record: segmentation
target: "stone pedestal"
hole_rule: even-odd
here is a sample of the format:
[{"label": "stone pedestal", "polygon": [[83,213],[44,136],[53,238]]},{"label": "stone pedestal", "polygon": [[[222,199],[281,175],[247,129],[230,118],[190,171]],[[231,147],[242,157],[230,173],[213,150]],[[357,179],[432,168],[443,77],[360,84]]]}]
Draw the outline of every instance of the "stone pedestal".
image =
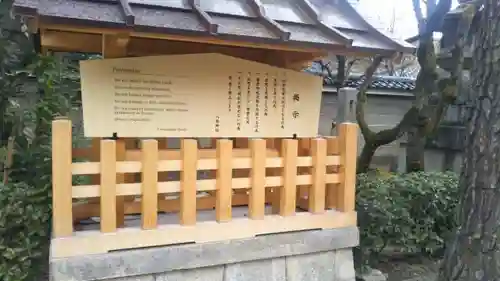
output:
[{"label": "stone pedestal", "polygon": [[104,254],[57,259],[51,260],[51,281],[83,281],[98,280],[121,281],[259,281],[355,281],[355,276],[352,253],[352,247],[358,245],[358,229],[353,227],[339,229],[307,231],[260,236],[252,238],[209,243],[180,245],[123,251]]}]

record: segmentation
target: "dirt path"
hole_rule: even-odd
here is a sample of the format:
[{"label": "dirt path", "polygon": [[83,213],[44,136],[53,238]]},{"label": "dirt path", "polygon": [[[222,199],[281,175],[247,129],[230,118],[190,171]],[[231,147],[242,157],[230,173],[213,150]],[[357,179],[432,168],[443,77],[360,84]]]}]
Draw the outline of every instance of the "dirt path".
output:
[{"label": "dirt path", "polygon": [[400,257],[394,258],[388,257],[379,263],[376,268],[384,273],[388,274],[388,281],[435,281],[439,267],[439,260],[435,260],[419,257]]}]

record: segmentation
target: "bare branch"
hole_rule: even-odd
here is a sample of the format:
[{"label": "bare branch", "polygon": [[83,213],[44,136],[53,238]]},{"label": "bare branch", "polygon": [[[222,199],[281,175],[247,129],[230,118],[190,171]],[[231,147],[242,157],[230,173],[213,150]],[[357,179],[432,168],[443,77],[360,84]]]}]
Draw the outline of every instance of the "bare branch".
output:
[{"label": "bare branch", "polygon": [[426,12],[427,16],[429,16],[433,14],[436,8],[437,4],[436,1],[438,0],[429,0],[425,2],[426,6]]},{"label": "bare branch", "polygon": [[422,12],[420,1],[421,0],[412,0],[415,17],[417,21],[418,25],[419,34],[423,34],[424,33],[425,23],[425,18]]},{"label": "bare branch", "polygon": [[464,49],[467,43],[467,37],[472,24],[473,16],[479,8],[479,6],[472,5],[465,8],[471,10],[464,11],[460,20],[458,28],[459,34],[458,38],[451,52],[451,60],[453,64],[450,70],[450,77],[441,79],[438,82],[438,89],[440,93],[440,99],[433,117],[428,123],[426,127],[426,132],[433,135],[436,131],[444,113],[448,107],[456,98],[458,89],[458,85],[463,71],[464,53]]},{"label": "bare branch", "polygon": [[357,62],[361,60],[358,58],[354,59],[353,59],[347,64],[346,71],[346,77],[348,78],[350,76],[352,69]]},{"label": "bare branch", "polygon": [[361,131],[365,139],[373,138],[374,132],[370,130],[370,129],[365,119],[364,107],[366,100],[367,90],[373,79],[373,76],[383,59],[382,55],[374,58],[372,63],[366,70],[364,76],[364,80],[358,91],[357,95],[356,114],[356,118]]},{"label": "bare branch", "polygon": [[337,68],[336,79],[337,85],[336,85],[338,89],[342,87],[344,84],[347,77],[346,68],[346,57],[344,56],[338,55],[336,56],[337,60]]}]

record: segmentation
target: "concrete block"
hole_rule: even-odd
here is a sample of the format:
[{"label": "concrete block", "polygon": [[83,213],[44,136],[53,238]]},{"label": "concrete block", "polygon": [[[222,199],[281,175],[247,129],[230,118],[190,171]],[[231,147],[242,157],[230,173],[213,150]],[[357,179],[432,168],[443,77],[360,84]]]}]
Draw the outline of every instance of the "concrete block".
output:
[{"label": "concrete block", "polygon": [[[360,276],[358,277],[364,281],[387,281],[387,276],[380,271],[376,269],[370,269],[369,272],[367,272],[363,274]],[[434,278],[432,279],[423,279],[426,280],[437,280]],[[405,280],[408,281],[410,280]]]},{"label": "concrete block", "polygon": [[333,253],[335,253],[334,265],[336,277],[335,281],[355,281],[355,277],[356,273],[355,273],[353,256],[352,249],[339,249]]},{"label": "concrete block", "polygon": [[276,259],[264,260],[232,264],[227,265],[225,269],[225,281],[282,281],[286,281],[286,265],[285,258],[278,258]]},{"label": "concrete block", "polygon": [[143,275],[141,276],[133,276],[117,278],[103,280],[106,281],[155,281],[155,277],[152,275]]},{"label": "concrete block", "polygon": [[286,257],[286,269],[287,281],[337,281],[334,264],[336,253],[331,251],[330,252],[326,252]]},{"label": "concrete block", "polygon": [[338,229],[318,230],[260,236],[252,238],[197,244],[181,245],[154,248],[115,252],[104,254],[55,259],[51,260],[51,268],[54,281],[64,281],[68,280],[83,281],[98,280],[122,277],[153,274],[185,269],[189,269],[276,258],[336,250],[337,249],[350,248],[358,245],[359,238],[357,226]]},{"label": "concrete block", "polygon": [[178,270],[156,275],[156,281],[224,281],[224,266],[219,266],[215,267],[200,268],[188,270]]}]

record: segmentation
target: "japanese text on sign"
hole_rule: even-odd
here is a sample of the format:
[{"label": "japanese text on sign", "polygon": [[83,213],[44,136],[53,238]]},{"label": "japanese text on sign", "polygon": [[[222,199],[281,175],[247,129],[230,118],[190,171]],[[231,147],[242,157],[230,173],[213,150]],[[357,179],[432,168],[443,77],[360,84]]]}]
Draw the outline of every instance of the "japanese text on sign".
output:
[{"label": "japanese text on sign", "polygon": [[[115,133],[119,137],[291,137],[295,135],[301,137],[313,137],[317,135],[322,85],[321,77],[217,54],[196,54],[85,61],[81,63],[82,96],[84,116],[84,132],[87,137],[112,137]],[[170,69],[165,65],[176,65]]]}]

